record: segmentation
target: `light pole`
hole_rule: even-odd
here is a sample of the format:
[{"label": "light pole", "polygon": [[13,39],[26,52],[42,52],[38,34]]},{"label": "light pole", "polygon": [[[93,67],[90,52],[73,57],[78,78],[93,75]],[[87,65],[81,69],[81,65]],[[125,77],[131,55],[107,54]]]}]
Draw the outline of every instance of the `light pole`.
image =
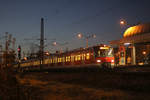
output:
[{"label": "light pole", "polygon": [[96,38],[96,35],[94,34],[92,34],[85,36],[81,33],[78,33],[77,36],[80,40],[82,37],[86,39],[86,48],[88,48],[88,40],[91,38]]}]

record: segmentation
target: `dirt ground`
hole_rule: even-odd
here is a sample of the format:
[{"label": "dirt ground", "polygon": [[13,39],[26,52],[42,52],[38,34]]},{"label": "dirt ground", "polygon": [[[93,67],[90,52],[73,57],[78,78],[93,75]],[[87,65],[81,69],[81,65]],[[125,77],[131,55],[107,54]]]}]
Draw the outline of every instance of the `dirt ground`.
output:
[{"label": "dirt ground", "polygon": [[24,100],[150,100],[150,94],[149,96],[150,90],[150,73],[148,72],[106,72],[100,71],[102,72],[30,72],[17,74],[16,78],[20,85],[20,87],[24,92]]}]

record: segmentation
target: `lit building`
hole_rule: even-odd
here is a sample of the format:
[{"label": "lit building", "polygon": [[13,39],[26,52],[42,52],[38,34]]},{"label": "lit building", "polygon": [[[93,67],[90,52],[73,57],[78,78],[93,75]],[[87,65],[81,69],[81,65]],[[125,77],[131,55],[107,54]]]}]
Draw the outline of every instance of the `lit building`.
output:
[{"label": "lit building", "polygon": [[134,26],[130,27],[127,29],[126,30],[123,35],[123,38],[119,39],[121,40],[116,40],[110,41],[110,43],[114,48],[115,57],[115,61],[116,65],[137,65],[137,64],[141,65],[150,63],[150,23],[145,23],[147,24],[141,24]]}]

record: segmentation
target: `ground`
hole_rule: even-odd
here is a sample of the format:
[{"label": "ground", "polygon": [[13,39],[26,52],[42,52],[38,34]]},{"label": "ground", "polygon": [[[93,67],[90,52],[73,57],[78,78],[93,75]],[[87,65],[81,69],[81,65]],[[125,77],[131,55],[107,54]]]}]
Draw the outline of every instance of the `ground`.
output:
[{"label": "ground", "polygon": [[[150,100],[150,94],[149,96],[150,88],[150,73],[148,72],[124,72],[108,71],[104,71],[100,70],[100,71],[79,71],[73,72],[75,71],[71,71],[63,72],[65,71],[49,72],[33,72],[19,73],[15,74],[16,80],[17,81],[19,85],[17,85],[21,94],[22,95],[18,94],[20,96],[17,100]],[[12,99],[7,99],[10,100]]]}]

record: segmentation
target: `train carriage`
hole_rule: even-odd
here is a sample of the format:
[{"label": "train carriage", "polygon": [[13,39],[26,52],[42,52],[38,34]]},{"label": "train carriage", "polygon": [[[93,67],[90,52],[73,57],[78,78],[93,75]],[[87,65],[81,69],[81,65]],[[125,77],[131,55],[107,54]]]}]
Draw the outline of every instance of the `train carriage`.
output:
[{"label": "train carriage", "polygon": [[[110,47],[106,45],[100,44],[102,45],[99,45],[87,48],[80,48],[75,50],[69,51],[62,53],[51,54],[50,56],[44,58],[44,63],[43,63],[45,68],[58,67],[67,67],[72,66],[77,67],[75,66],[80,66],[80,67],[88,65],[93,65],[105,67],[113,67],[114,65],[114,59],[113,52],[113,48]],[[40,67],[40,60],[38,59],[31,59],[33,60],[29,60],[21,62],[20,67],[25,68],[31,67],[28,69],[36,68]]]}]

